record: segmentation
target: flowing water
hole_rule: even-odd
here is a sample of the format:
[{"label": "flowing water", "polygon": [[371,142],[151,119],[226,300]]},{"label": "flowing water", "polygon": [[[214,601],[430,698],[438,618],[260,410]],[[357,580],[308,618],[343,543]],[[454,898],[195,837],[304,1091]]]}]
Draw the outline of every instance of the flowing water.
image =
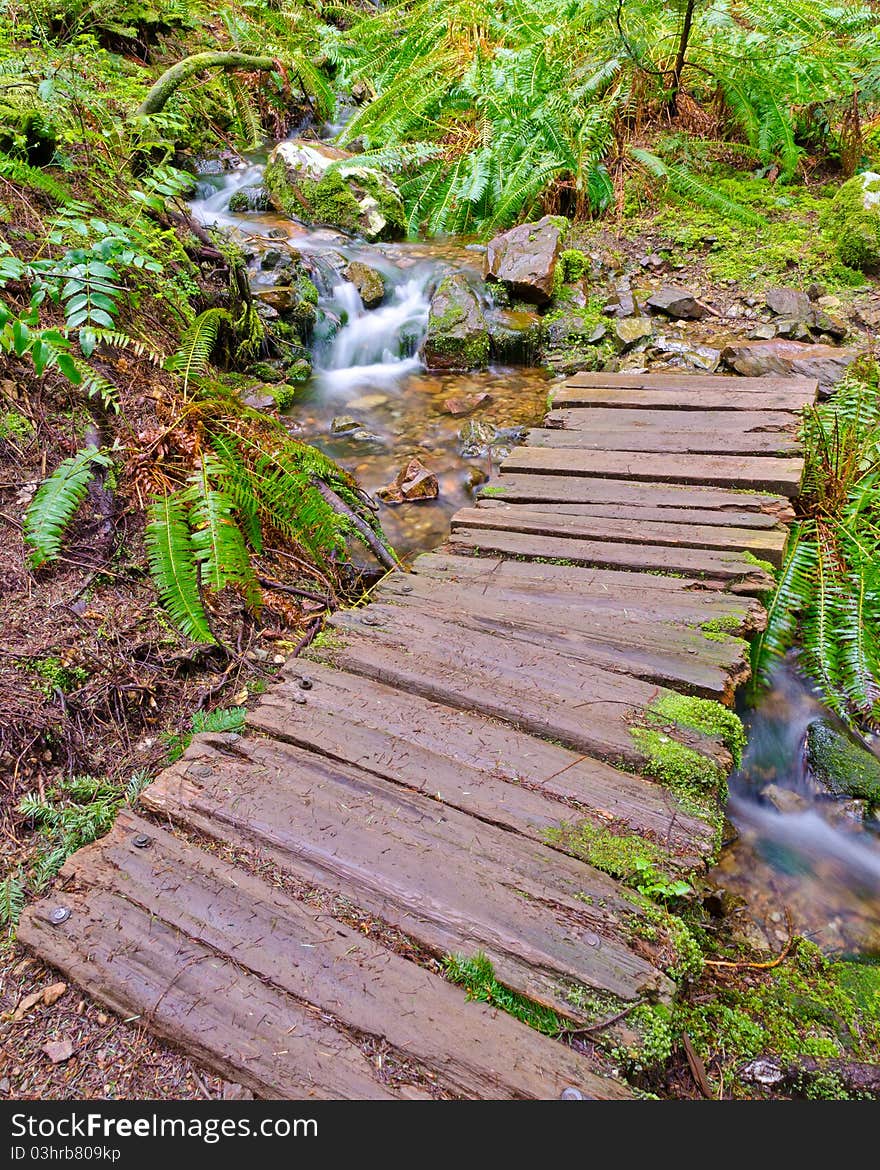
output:
[{"label": "flowing water", "polygon": [[[449,516],[471,501],[476,487],[492,478],[505,455],[527,426],[538,425],[546,406],[549,376],[544,369],[496,368],[484,373],[439,373],[426,371],[417,354],[427,328],[431,291],[445,274],[456,270],[479,278],[483,254],[461,242],[364,244],[331,230],[310,230],[282,216],[261,212],[230,213],[229,202],[234,192],[259,187],[263,166],[250,162],[232,171],[203,177],[192,209],[197,220],[232,231],[245,247],[257,241],[265,248],[267,237],[293,246],[303,257],[319,290],[318,316],[312,345],[313,377],[299,393],[287,420],[292,433],[322,449],[353,473],[370,495],[389,483],[413,457],[439,480],[438,499],[380,506],[380,519],[392,544],[404,558],[434,547],[447,537]],[[355,286],[340,274],[349,261],[361,261],[382,274],[387,294],[379,307],[366,309]],[[463,401],[486,395],[485,401],[466,417],[451,413]],[[272,271],[255,274],[255,283],[270,286]]]},{"label": "flowing water", "polygon": [[776,668],[769,687],[754,710],[743,713],[749,737],[742,765],[731,778],[728,814],[739,836],[724,852],[712,878],[717,885],[745,903],[740,912],[742,933],[749,941],[776,951],[788,936],[787,913],[796,931],[809,936],[828,953],[857,952],[880,953],[880,822],[862,817],[864,809],[853,802],[831,798],[811,777],[803,748],[808,725],[817,718],[833,719],[791,657]]},{"label": "flowing water", "polygon": [[[431,289],[450,270],[478,274],[481,255],[458,241],[367,245],[330,230],[310,230],[284,217],[262,212],[229,213],[229,201],[234,192],[260,186],[261,162],[251,161],[230,172],[210,176],[201,184],[193,208],[197,218],[233,233],[245,247],[268,238],[293,246],[306,259],[319,292],[319,312],[312,346],[313,377],[298,395],[287,421],[292,432],[321,448],[355,474],[364,489],[374,495],[414,456],[438,477],[438,499],[379,507],[383,528],[404,557],[432,548],[446,538],[451,514],[470,501],[475,485],[490,479],[522,428],[539,423],[545,409],[549,377],[544,370],[517,368],[462,374],[427,373],[417,356],[427,325]],[[880,841],[877,824],[858,819],[852,809],[817,792],[805,767],[803,746],[807,725],[826,712],[791,660],[780,667],[757,709],[744,713],[750,739],[741,769],[731,778],[730,819],[737,833],[711,876],[746,941],[776,951],[788,937],[788,920],[829,952],[880,951]],[[388,291],[380,307],[366,310],[356,288],[340,274],[351,260],[360,260],[381,273]],[[466,419],[449,413],[456,401],[485,395],[489,398]],[[271,286],[273,273],[257,271],[253,281]]]}]

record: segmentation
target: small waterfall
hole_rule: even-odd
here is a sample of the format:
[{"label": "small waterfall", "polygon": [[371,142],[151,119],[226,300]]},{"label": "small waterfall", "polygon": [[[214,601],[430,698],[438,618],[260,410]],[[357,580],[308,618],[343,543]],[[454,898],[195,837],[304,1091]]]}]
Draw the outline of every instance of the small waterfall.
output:
[{"label": "small waterfall", "polygon": [[367,311],[354,284],[343,280],[334,285],[329,295],[321,298],[318,308],[341,322],[328,339],[315,346],[316,373],[324,387],[330,390],[346,391],[359,386],[383,386],[421,367],[416,354],[427,327],[429,306],[427,291],[433,275],[430,269],[399,281],[388,290],[385,303]]},{"label": "small waterfall", "polygon": [[198,222],[207,225],[219,225],[229,227],[240,227],[240,219],[238,215],[229,211],[230,201],[237,192],[260,187],[262,183],[264,167],[260,164],[246,163],[229,172],[201,176],[197,183],[194,197],[190,204],[194,219]]}]

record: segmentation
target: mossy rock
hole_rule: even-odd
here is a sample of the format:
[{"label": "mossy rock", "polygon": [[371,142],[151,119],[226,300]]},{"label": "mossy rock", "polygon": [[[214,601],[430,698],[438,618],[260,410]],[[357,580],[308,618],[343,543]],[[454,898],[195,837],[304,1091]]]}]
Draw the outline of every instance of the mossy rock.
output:
[{"label": "mossy rock", "polygon": [[810,724],[807,731],[806,750],[808,765],[813,776],[834,795],[866,800],[873,806],[880,805],[880,760],[865,747],[859,744],[837,729],[827,719],[817,719]]},{"label": "mossy rock", "polygon": [[428,327],[424,347],[424,360],[429,369],[466,370],[483,368],[488,364],[490,353],[490,339],[487,323],[480,300],[463,275],[458,273],[442,279],[431,299]]},{"label": "mossy rock", "polygon": [[852,178],[841,186],[823,217],[823,227],[834,244],[840,260],[849,267],[864,272],[875,272],[880,269],[880,173],[866,172]]},{"label": "mossy rock", "polygon": [[402,198],[395,184],[378,170],[358,165],[356,156],[323,143],[298,139],[281,143],[272,151],[264,171],[264,180],[271,205],[288,216],[312,225],[327,225],[372,241],[397,238],[404,233],[406,223]]}]

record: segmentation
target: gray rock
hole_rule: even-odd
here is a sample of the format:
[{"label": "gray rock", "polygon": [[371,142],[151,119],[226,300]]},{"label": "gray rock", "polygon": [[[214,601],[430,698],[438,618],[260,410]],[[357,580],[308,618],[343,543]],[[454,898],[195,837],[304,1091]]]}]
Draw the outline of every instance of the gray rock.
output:
[{"label": "gray rock", "polygon": [[590,345],[597,344],[606,336],[608,331],[606,326],[574,310],[566,310],[559,316],[544,322],[544,336],[549,346],[556,347],[581,343]]},{"label": "gray rock", "polygon": [[812,341],[812,337],[808,323],[804,320],[800,319],[790,319],[780,318],[776,321],[777,335],[781,337],[799,341],[804,341],[808,342]]},{"label": "gray rock", "polygon": [[776,315],[787,319],[806,320],[809,315],[811,308],[810,299],[806,293],[795,289],[779,287],[768,290],[765,296],[765,302],[768,308]]},{"label": "gray rock", "polygon": [[731,369],[744,376],[757,377],[772,375],[793,375],[816,378],[822,391],[826,396],[844,375],[848,366],[857,356],[854,350],[819,344],[812,345],[783,339],[739,342],[728,346],[722,352],[722,360]]},{"label": "gray rock", "polygon": [[490,343],[487,322],[478,296],[460,272],[442,279],[431,300],[428,325],[423,351],[423,357],[427,368],[437,370],[465,370],[482,368],[487,365],[490,353]]},{"label": "gray rock", "polygon": [[695,296],[690,290],[677,286],[663,286],[648,298],[646,304],[651,311],[659,312],[676,319],[700,320],[708,313],[708,307]]},{"label": "gray rock", "polygon": [[762,322],[757,325],[748,336],[752,340],[771,340],[777,335],[777,328],[775,324],[771,322]]},{"label": "gray rock", "polygon": [[808,327],[815,332],[825,334],[836,340],[841,340],[846,337],[848,330],[847,324],[839,318],[833,316],[820,308],[813,308],[807,320]]},{"label": "gray rock", "polygon": [[865,746],[841,732],[827,719],[816,719],[808,726],[806,741],[806,758],[812,777],[833,795],[864,800],[873,806],[880,805],[880,760]]},{"label": "gray rock", "polygon": [[650,317],[631,317],[617,320],[614,324],[612,331],[612,339],[617,347],[622,352],[626,352],[642,341],[650,339],[654,332],[654,323]]},{"label": "gray rock", "polygon": [[376,308],[385,297],[385,283],[381,273],[369,266],[359,261],[353,261],[346,266],[343,272],[344,278],[354,284],[366,309]]},{"label": "gray rock", "polygon": [[547,304],[552,299],[556,266],[561,244],[560,222],[554,217],[547,216],[536,222],[519,225],[492,239],[487,246],[485,265],[485,277],[505,283],[515,298],[539,305]]},{"label": "gray rock", "polygon": [[463,457],[470,458],[477,457],[489,449],[498,436],[497,428],[491,424],[477,420],[468,420],[461,428],[459,432],[460,450]]}]

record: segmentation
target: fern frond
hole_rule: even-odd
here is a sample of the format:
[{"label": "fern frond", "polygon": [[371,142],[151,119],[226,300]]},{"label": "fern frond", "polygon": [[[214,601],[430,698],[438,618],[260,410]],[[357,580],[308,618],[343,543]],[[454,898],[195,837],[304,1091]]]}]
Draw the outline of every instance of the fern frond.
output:
[{"label": "fern frond", "polygon": [[59,554],[64,533],[66,528],[85,496],[96,465],[108,466],[110,461],[107,455],[94,448],[86,448],[63,462],[41,485],[26,512],[24,521],[25,541],[31,548],[30,559],[31,566],[36,569],[55,560]]},{"label": "fern frond", "polygon": [[202,586],[217,593],[228,585],[239,587],[253,609],[260,605],[260,593],[241,531],[234,518],[234,505],[232,499],[214,484],[221,476],[221,467],[218,460],[207,452],[202,458],[199,468],[191,476],[188,496],[191,503],[192,545],[199,566]]},{"label": "fern frond", "polygon": [[232,319],[227,310],[220,308],[211,308],[201,313],[189,327],[184,331],[179,348],[168,361],[167,368],[183,378],[183,392],[186,393],[191,378],[198,377],[206,371],[216,342],[221,321],[232,325]]},{"label": "fern frond", "polygon": [[20,868],[16,871],[9,873],[0,883],[0,925],[12,931],[18,923],[25,901],[25,886],[23,874]]},{"label": "fern frond", "polygon": [[149,506],[145,540],[151,572],[163,605],[178,628],[193,641],[211,643],[216,641],[210,629],[199,591],[198,569],[189,526],[187,521],[189,506],[183,492],[165,494],[153,500]]}]

